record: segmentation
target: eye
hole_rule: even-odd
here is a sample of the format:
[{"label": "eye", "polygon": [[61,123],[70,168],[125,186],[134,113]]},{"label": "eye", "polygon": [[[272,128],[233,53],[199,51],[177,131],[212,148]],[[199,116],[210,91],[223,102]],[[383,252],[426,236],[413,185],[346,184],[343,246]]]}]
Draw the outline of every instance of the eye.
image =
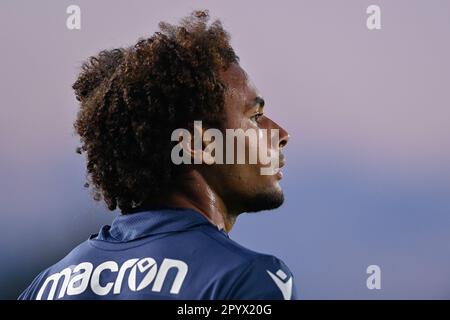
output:
[{"label": "eye", "polygon": [[260,119],[263,115],[263,113],[259,113],[261,112],[257,113],[250,117],[252,118],[249,118],[253,121],[257,122],[258,124]]}]

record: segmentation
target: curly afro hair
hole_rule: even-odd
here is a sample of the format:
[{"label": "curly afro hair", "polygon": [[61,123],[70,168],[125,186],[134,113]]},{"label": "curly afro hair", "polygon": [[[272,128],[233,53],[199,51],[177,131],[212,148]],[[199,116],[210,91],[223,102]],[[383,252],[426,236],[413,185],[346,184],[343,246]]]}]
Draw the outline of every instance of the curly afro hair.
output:
[{"label": "curly afro hair", "polygon": [[223,120],[224,93],[226,88],[219,78],[219,70],[225,70],[239,60],[230,44],[230,37],[218,20],[208,25],[209,17],[208,11],[196,11],[176,25],[160,22],[160,30],[148,39],[139,39],[137,43],[130,47],[102,51],[96,56],[91,57],[82,65],[80,74],[73,86],[80,108],[74,126],[76,132],[80,137],[81,146],[77,149],[78,153],[86,152],[87,164],[87,187],[91,186],[93,196],[96,201],[104,200],[109,210],[114,210],[118,207],[125,214],[142,205],[158,199],[165,193],[170,191],[181,171],[180,167],[173,164],[170,157],[172,147],[171,134],[175,128],[187,128],[195,120],[201,120],[207,125],[220,127]]}]

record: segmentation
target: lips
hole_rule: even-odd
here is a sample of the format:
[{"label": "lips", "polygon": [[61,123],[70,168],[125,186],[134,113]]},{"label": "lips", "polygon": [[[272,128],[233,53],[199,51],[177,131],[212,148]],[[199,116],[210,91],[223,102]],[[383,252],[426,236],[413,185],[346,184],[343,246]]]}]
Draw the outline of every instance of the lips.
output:
[{"label": "lips", "polygon": [[281,170],[282,167],[284,167],[286,162],[285,157],[283,154],[280,154],[279,162],[278,171],[276,174],[276,176],[280,179],[284,178],[283,177],[283,172]]},{"label": "lips", "polygon": [[285,162],[285,156],[282,154],[280,154],[279,163],[279,167],[280,169],[285,166],[285,165],[286,160]]}]

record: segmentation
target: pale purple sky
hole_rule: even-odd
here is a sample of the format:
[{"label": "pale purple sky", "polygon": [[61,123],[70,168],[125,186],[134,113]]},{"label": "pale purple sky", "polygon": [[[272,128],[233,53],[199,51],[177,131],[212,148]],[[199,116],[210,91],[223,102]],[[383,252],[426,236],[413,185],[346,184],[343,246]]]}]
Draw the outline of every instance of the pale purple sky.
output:
[{"label": "pale purple sky", "polygon": [[[78,108],[71,87],[83,59],[103,49],[131,45],[140,37],[151,36],[160,20],[175,22],[195,9],[208,8],[212,16],[220,18],[232,37],[232,43],[244,67],[266,100],[267,112],[292,135],[287,148],[287,165],[284,185],[287,201],[277,212],[245,216],[239,219],[232,237],[251,248],[281,256],[296,275],[301,298],[450,298],[450,9],[450,1],[367,1],[363,0],[247,1],[23,1],[1,0],[0,7],[1,76],[0,139],[0,198],[3,225],[8,227],[0,237],[1,274],[9,279],[6,289],[0,289],[0,297],[12,297],[42,268],[51,263],[111,219],[102,205],[94,204],[84,189],[84,160],[73,151],[78,145],[71,126]],[[365,268],[370,264],[380,264],[383,274],[382,291],[369,291],[365,286]],[[65,27],[66,9],[71,3],[81,6],[81,31],[71,31]],[[374,3],[381,7],[382,30],[370,31],[366,28],[366,7]]]}]

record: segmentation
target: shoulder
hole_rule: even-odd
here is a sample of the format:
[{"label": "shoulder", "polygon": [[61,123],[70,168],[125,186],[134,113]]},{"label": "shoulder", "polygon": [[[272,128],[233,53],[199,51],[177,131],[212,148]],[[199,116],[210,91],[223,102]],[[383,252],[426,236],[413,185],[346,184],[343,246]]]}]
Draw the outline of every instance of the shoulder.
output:
[{"label": "shoulder", "polygon": [[[72,250],[62,259],[58,262],[52,265],[41,272],[36,276],[28,287],[22,292],[18,298],[18,300],[40,300],[42,293],[39,292],[48,281],[54,281],[58,282],[60,276],[64,275],[63,271],[68,268],[66,266],[71,265],[70,261],[79,254],[80,251],[86,250],[87,242],[83,242]],[[51,277],[53,274],[53,278]]]},{"label": "shoulder", "polygon": [[286,264],[280,259],[273,255],[257,252],[249,249],[226,237],[215,237],[215,242],[212,246],[216,253],[215,260],[223,265],[228,267],[223,268],[220,281],[223,286],[222,290],[223,296],[218,298],[229,299],[283,299],[288,300],[297,298],[293,274]]},{"label": "shoulder", "polygon": [[282,260],[272,255],[258,254],[252,260],[232,272],[236,273],[233,277],[232,286],[230,287],[226,299],[244,299],[248,300],[255,299],[282,300],[287,300],[296,299],[296,287],[294,281],[294,277],[291,271]]}]

